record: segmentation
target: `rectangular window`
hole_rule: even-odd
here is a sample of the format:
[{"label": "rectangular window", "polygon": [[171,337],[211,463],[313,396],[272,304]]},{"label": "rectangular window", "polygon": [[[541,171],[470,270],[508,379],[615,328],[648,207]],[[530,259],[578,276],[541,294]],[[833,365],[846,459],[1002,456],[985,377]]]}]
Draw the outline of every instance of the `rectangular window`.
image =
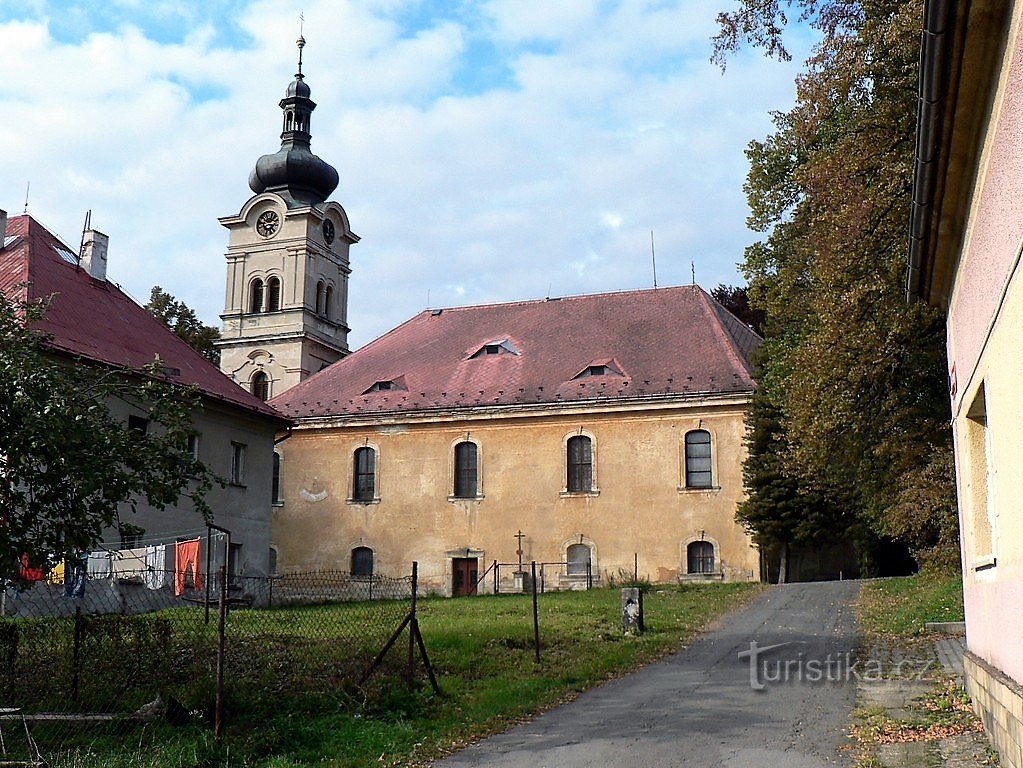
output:
[{"label": "rectangular window", "polygon": [[567,467],[568,471],[567,484],[567,490],[571,492],[587,492],[592,490],[592,444],[590,438],[585,436],[574,436],[568,440],[567,449]]},{"label": "rectangular window", "polygon": [[454,496],[458,498],[475,498],[478,494],[478,453],[476,444],[472,442],[462,442],[455,447],[455,479]]},{"label": "rectangular window", "polygon": [[686,488],[712,488],[712,451],[711,436],[709,432],[701,429],[688,432],[685,436],[685,464]]},{"label": "rectangular window", "polygon": [[244,473],[245,453],[246,445],[232,442],[230,481],[231,485],[242,485],[244,480]]},{"label": "rectangular window", "polygon": [[970,556],[974,570],[981,570],[995,566],[995,515],[991,496],[992,469],[991,440],[986,402],[986,385],[982,385],[968,412],[964,425],[966,449],[964,455],[962,478],[965,482],[969,518],[966,522],[972,541]]},{"label": "rectangular window", "polygon": [[352,499],[358,501],[373,501],[375,497],[375,450],[370,447],[361,447],[356,450],[354,455],[353,490]]},{"label": "rectangular window", "polygon": [[143,417],[133,415],[129,415],[128,420],[128,427],[144,435],[148,433],[148,428],[149,420]]},{"label": "rectangular window", "polygon": [[188,435],[187,446],[187,451],[193,460],[199,460],[199,434]]},{"label": "rectangular window", "polygon": [[275,451],[273,456],[272,489],[271,498],[272,504],[277,505],[282,504],[283,500],[281,496],[281,455]]}]

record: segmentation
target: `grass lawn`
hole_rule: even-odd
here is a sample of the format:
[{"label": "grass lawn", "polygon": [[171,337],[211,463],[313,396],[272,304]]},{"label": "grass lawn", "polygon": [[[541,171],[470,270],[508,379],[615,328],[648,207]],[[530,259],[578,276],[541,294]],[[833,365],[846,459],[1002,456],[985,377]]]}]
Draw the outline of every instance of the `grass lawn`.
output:
[{"label": "grass lawn", "polygon": [[859,614],[862,628],[868,635],[891,638],[908,638],[923,635],[925,623],[931,621],[964,621],[961,575],[957,572],[948,573],[922,572],[913,576],[864,582],[859,601]]},{"label": "grass lawn", "polygon": [[[197,725],[175,729],[163,724],[106,739],[94,732],[90,752],[60,763],[78,768],[134,766],[259,766],[263,768],[292,768],[312,765],[336,767],[418,765],[571,698],[579,692],[679,648],[701,628],[720,615],[748,601],[763,589],[756,584],[719,584],[655,588],[645,598],[647,633],[638,637],[623,637],[620,626],[620,591],[613,589],[547,594],[540,597],[542,662],[533,661],[531,599],[527,596],[495,596],[454,599],[432,598],[421,600],[420,624],[444,694],[436,698],[426,683],[411,694],[404,683],[393,678],[379,679],[373,696],[360,704],[350,695],[347,707],[338,698],[320,699],[274,697],[230,711],[225,744],[214,745],[208,729]],[[405,639],[395,648],[399,657],[407,647]]]}]

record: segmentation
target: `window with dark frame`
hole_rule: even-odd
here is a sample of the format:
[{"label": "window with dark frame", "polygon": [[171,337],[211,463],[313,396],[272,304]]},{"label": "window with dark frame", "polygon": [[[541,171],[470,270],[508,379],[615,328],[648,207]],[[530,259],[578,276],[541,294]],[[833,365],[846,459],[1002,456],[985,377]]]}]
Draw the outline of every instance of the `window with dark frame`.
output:
[{"label": "window with dark frame", "polygon": [[572,492],[584,492],[592,490],[592,442],[590,437],[580,435],[571,437],[567,443],[567,491]]},{"label": "window with dark frame", "polygon": [[360,447],[354,452],[353,463],[353,488],[352,499],[358,501],[372,501],[375,497],[375,449],[368,447]]},{"label": "window with dark frame", "polygon": [[687,572],[691,574],[710,574],[715,572],[715,560],[714,547],[712,543],[707,541],[693,541],[687,547]]},{"label": "window with dark frame", "polygon": [[369,577],[373,575],[374,565],[374,554],[371,548],[363,546],[352,548],[351,555],[350,575],[354,576]]},{"label": "window with dark frame", "polygon": [[253,395],[262,401],[266,401],[269,396],[269,379],[266,373],[262,371],[259,371],[253,375],[250,383],[251,391]]},{"label": "window with dark frame", "polygon": [[256,279],[251,283],[250,298],[250,313],[261,313],[263,309],[264,289],[264,282],[260,279]]},{"label": "window with dark frame", "polygon": [[712,459],[711,436],[707,430],[693,430],[685,434],[685,483],[687,488],[711,488],[713,480],[712,475]]},{"label": "window with dark frame", "polygon": [[281,282],[279,278],[275,277],[270,277],[266,283],[267,299],[267,312],[279,311],[281,307]]},{"label": "window with dark frame", "polygon": [[244,478],[244,467],[245,451],[246,445],[232,442],[230,481],[231,485],[242,485]]},{"label": "window with dark frame", "polygon": [[315,299],[315,311],[317,315],[324,315],[325,295],[325,285],[323,281],[317,281]]},{"label": "window with dark frame", "polygon": [[272,484],[272,504],[279,504],[283,503],[281,496],[281,457],[279,453],[274,450],[273,459]]},{"label": "window with dark frame", "polygon": [[470,441],[464,441],[455,445],[455,473],[454,496],[458,498],[475,498],[478,494],[478,454],[477,445]]},{"label": "window with dark frame", "polygon": [[190,434],[187,439],[187,451],[193,460],[199,460],[199,434]]},{"label": "window with dark frame", "polygon": [[333,295],[333,286],[327,285],[325,289],[323,315],[325,318],[329,319],[332,313]]}]

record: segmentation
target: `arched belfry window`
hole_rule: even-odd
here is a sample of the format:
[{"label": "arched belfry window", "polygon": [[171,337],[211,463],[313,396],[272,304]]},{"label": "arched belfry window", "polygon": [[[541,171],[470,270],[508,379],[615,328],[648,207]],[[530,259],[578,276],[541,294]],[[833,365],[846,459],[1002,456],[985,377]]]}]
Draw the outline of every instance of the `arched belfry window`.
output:
[{"label": "arched belfry window", "polygon": [[454,497],[459,498],[475,498],[478,494],[478,449],[476,443],[469,441],[459,442],[455,447],[454,464]]},{"label": "arched belfry window", "polygon": [[267,280],[266,286],[267,300],[267,311],[272,312],[280,310],[281,306],[281,280],[276,277],[272,277]]},{"label": "arched belfry window", "polygon": [[572,492],[584,492],[591,491],[593,487],[592,446],[592,440],[586,435],[576,435],[567,440],[567,491]]},{"label": "arched belfry window", "polygon": [[712,478],[712,452],[711,435],[707,430],[700,429],[687,432],[685,436],[685,483],[687,488],[709,488],[713,487]]},{"label": "arched belfry window", "polygon": [[376,490],[375,485],[376,459],[376,452],[372,447],[364,446],[355,450],[353,460],[353,480],[352,499],[356,501],[371,501],[375,499]]},{"label": "arched belfry window", "polygon": [[323,316],[329,319],[332,314],[333,296],[334,290],[332,286],[326,285],[325,292]]},{"label": "arched belfry window", "polygon": [[265,372],[259,371],[253,375],[250,383],[251,391],[254,396],[263,401],[267,400],[269,396],[269,379]]},{"label": "arched belfry window", "polygon": [[264,284],[262,280],[258,278],[252,281],[250,291],[250,313],[259,313],[263,311],[264,291]]},{"label": "arched belfry window", "polygon": [[323,281],[317,281],[315,299],[315,311],[317,315],[324,315],[325,295],[325,285]]}]

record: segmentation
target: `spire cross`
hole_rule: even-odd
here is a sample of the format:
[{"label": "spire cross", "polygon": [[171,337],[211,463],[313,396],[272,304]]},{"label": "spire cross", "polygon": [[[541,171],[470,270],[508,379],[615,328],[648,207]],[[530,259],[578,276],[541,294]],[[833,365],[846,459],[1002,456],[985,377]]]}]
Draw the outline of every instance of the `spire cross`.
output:
[{"label": "spire cross", "polygon": [[299,50],[298,65],[298,71],[297,76],[302,76],[302,51],[306,43],[303,33],[304,27],[304,11],[299,14],[300,22],[300,33],[297,44]]}]

